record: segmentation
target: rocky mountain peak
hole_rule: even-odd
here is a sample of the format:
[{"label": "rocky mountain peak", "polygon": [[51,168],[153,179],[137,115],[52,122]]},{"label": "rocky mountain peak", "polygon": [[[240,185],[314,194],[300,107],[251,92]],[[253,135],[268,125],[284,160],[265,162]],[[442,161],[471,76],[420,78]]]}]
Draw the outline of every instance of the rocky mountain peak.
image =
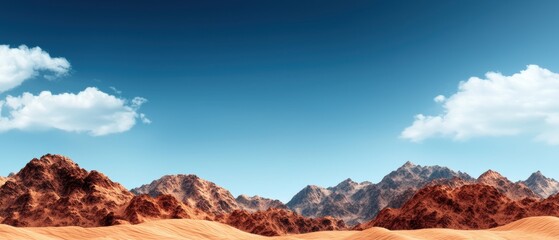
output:
[{"label": "rocky mountain peak", "polygon": [[64,156],[47,154],[39,159],[33,159],[22,169],[10,178],[8,182],[0,187],[0,218],[4,224],[19,226],[65,226],[69,225],[80,226],[98,226],[104,224],[100,221],[111,213],[117,212],[124,207],[133,195],[121,185],[112,181],[104,175],[96,171],[89,172],[81,168],[70,159]]},{"label": "rocky mountain peak", "polygon": [[164,194],[172,195],[180,201],[190,206],[200,209],[209,214],[216,215],[228,213],[239,208],[235,200],[230,192],[212,182],[202,179],[195,175],[176,174],[178,175],[166,175],[159,179],[155,180],[150,183],[131,190],[135,195],[146,194],[155,197]]},{"label": "rocky mountain peak", "polygon": [[540,171],[538,171],[530,175],[528,179],[521,182],[524,184],[534,192],[543,198],[546,198],[558,192],[559,192],[559,183],[554,179],[545,177]]},{"label": "rocky mountain peak", "polygon": [[361,222],[372,219],[380,210],[386,207],[398,207],[414,195],[416,190],[430,182],[437,179],[449,179],[456,177],[468,180],[472,179],[469,175],[459,172],[455,172],[445,167],[435,166],[424,166],[416,165],[408,161],[403,165],[394,171],[385,176],[379,183],[375,184],[368,182],[357,183],[350,179],[346,179],[334,187],[324,188],[313,186],[308,186],[295,195],[286,205],[294,211],[305,216],[312,217],[332,216],[343,220],[348,224],[352,225]]},{"label": "rocky mountain peak", "polygon": [[522,182],[513,183],[505,177],[499,173],[493,170],[488,170],[480,175],[476,181],[477,183],[486,185],[494,187],[509,198],[516,200],[526,198],[540,198],[540,196],[536,194]]},{"label": "rocky mountain peak", "polygon": [[538,170],[530,175],[526,182],[539,181],[545,181],[550,180],[552,179],[548,178],[541,173],[542,172]]},{"label": "rocky mountain peak", "polygon": [[334,187],[330,189],[333,190],[341,190],[350,191],[354,189],[358,184],[358,183],[353,181],[351,178],[347,178],[347,179],[341,182],[337,185]]},{"label": "rocky mountain peak", "polygon": [[406,161],[400,168],[411,168],[416,166],[418,165],[416,165],[410,161]]},{"label": "rocky mountain peak", "polygon": [[478,181],[492,180],[505,179],[507,179],[499,173],[495,171],[490,169],[483,173],[478,177]]}]

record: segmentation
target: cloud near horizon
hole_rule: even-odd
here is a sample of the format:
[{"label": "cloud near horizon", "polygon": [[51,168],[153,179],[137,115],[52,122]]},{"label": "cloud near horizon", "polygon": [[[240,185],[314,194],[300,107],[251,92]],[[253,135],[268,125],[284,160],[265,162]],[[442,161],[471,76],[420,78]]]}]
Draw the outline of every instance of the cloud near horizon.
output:
[{"label": "cloud near horizon", "polygon": [[53,58],[39,47],[29,48],[23,44],[17,48],[12,48],[8,45],[0,45],[0,93],[10,90],[20,85],[27,80],[36,77],[41,72],[50,72],[52,75],[44,75],[45,78],[52,79],[65,75],[69,72],[71,65],[65,58]]},{"label": "cloud near horizon", "polygon": [[492,137],[503,136],[529,135],[540,141],[559,146],[559,74],[550,71],[535,65],[529,65],[526,69],[510,76],[506,76],[496,72],[489,72],[485,75],[485,79],[473,77],[464,82],[460,82],[458,91],[449,97],[441,95],[435,97],[434,101],[443,105],[443,113],[434,116],[419,114],[415,116],[415,121],[401,133],[400,137],[415,142],[419,142],[425,139],[436,137],[451,138],[455,140],[463,140],[471,138],[488,136]]},{"label": "cloud near horizon", "polygon": [[53,94],[49,91],[43,91],[38,96],[27,92],[19,96],[7,96],[5,100],[0,100],[0,132],[18,129],[19,130],[43,130],[56,129],[69,132],[84,132],[94,136],[100,136],[128,131],[136,124],[136,120],[140,120],[144,123],[152,122],[146,118],[144,114],[138,112],[139,109],[147,100],[143,98],[137,97],[130,101],[110,95],[101,91],[94,87],[89,87],[77,94],[69,93]]}]

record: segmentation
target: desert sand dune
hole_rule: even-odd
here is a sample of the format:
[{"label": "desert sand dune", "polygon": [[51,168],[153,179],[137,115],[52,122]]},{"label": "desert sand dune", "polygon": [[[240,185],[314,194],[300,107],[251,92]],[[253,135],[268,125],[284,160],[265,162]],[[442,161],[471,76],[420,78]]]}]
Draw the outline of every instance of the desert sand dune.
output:
[{"label": "desert sand dune", "polygon": [[392,231],[381,228],[373,228],[362,231],[329,231],[277,237],[265,237],[244,232],[230,226],[215,222],[200,220],[179,219],[173,220],[159,220],[136,225],[124,225],[105,227],[88,228],[76,227],[54,227],[20,228],[0,224],[0,239],[23,239],[27,240],[36,239],[102,239],[106,240],[115,239],[178,239],[201,240],[226,239],[237,240],[261,239],[276,240],[309,240],[328,239],[347,240],[351,239],[362,240],[366,239],[393,240],[448,239],[559,239],[559,218],[553,217],[532,217],[523,219],[501,227],[487,230],[467,230],[433,229]]}]

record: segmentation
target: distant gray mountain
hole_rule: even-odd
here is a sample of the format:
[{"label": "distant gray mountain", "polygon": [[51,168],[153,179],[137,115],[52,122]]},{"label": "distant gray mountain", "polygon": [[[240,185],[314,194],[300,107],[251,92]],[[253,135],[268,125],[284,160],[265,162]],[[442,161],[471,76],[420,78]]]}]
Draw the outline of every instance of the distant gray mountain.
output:
[{"label": "distant gray mountain", "polygon": [[554,179],[545,177],[539,170],[531,175],[528,179],[522,182],[535,193],[542,197],[542,198],[546,198],[559,192],[559,182]]},{"label": "distant gray mountain", "polygon": [[434,180],[441,179],[450,179],[456,177],[470,181],[474,181],[468,174],[460,172],[453,171],[445,167],[435,166],[424,166],[416,165],[410,162],[406,162],[403,166],[392,172],[383,178],[379,183],[375,184],[368,182],[357,183],[349,179],[345,180],[336,186],[327,188],[310,185],[306,187],[294,196],[286,205],[294,211],[305,216],[314,217],[331,216],[343,220],[350,225],[352,225],[369,220],[375,217],[379,211],[385,207],[389,207],[398,208],[404,203],[412,197],[415,191]]}]

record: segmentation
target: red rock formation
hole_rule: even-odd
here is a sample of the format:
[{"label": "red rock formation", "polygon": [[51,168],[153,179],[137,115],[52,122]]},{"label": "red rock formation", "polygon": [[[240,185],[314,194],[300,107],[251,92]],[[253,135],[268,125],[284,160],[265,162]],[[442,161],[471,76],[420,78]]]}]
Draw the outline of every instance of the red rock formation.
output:
[{"label": "red rock formation", "polygon": [[283,209],[270,209],[263,211],[259,211],[251,213],[245,210],[236,210],[228,214],[217,217],[217,220],[221,222],[232,226],[247,232],[267,236],[273,236],[321,231],[332,230],[342,230],[346,228],[344,222],[340,220],[336,220],[330,217],[314,218],[309,218],[301,216],[291,211]]},{"label": "red rock formation", "polygon": [[449,179],[455,177],[459,177],[463,179],[473,179],[468,175],[461,172],[455,172],[448,168],[439,166],[424,166],[416,165],[410,162],[406,163],[394,171],[383,177],[381,181],[375,184],[368,182],[364,182],[358,183],[348,179],[333,187],[326,188],[310,185],[306,187],[294,196],[286,205],[292,210],[304,216],[313,217],[331,216],[343,220],[349,225],[353,225],[364,222],[369,221],[375,217],[379,211],[386,207],[401,207],[403,203],[410,199],[417,190],[434,180],[441,179]]},{"label": "red rock formation", "polygon": [[133,196],[130,192],[118,183],[113,182],[104,175],[96,171],[89,172],[83,169],[66,157],[58,155],[46,155],[38,159],[32,159],[27,165],[0,187],[0,223],[16,226],[82,226],[86,227],[102,225],[102,221],[107,215],[122,211]]},{"label": "red rock formation", "polygon": [[0,176],[0,186],[2,186],[7,180],[8,182],[8,177],[6,177]]},{"label": "red rock formation", "polygon": [[443,185],[428,186],[420,190],[407,202],[399,209],[386,208],[379,213],[375,219],[365,224],[359,225],[354,229],[365,229],[373,226],[377,226],[395,230],[401,229],[440,228],[467,229],[485,229],[503,225],[525,217],[550,215],[559,217],[559,196],[553,196],[544,200],[533,198],[526,198],[519,200],[514,200],[510,198],[495,187],[481,184],[471,184],[458,187]]},{"label": "red rock formation", "polygon": [[96,171],[86,171],[68,158],[58,155],[46,155],[38,159],[33,159],[21,170],[0,187],[0,223],[16,226],[74,226],[91,227],[130,223],[138,223],[154,219],[181,218],[190,218],[203,219],[211,217],[200,211],[180,202],[171,195],[161,195],[155,198],[145,195],[135,196],[121,185],[112,181],[106,176]]},{"label": "red rock formation", "polygon": [[200,178],[195,175],[189,175],[179,174],[177,175],[167,175],[153,182],[131,190],[135,194],[147,194],[153,197],[156,197],[162,194],[168,194],[173,196],[182,202],[188,205],[201,210],[211,215],[216,215],[225,214],[239,208],[236,201],[228,190],[224,189],[212,182]]},{"label": "red rock formation", "polygon": [[251,197],[244,195],[239,195],[236,199],[237,204],[240,208],[248,211],[251,212],[266,210],[270,208],[283,209],[288,209],[288,207],[280,201],[278,200],[260,197],[261,196],[255,196]]},{"label": "red rock formation", "polygon": [[508,197],[514,200],[519,200],[525,198],[542,198],[536,194],[529,188],[525,184],[521,182],[514,183],[509,180],[497,172],[492,170],[489,170],[479,176],[476,182],[482,184],[492,186]]},{"label": "red rock formation", "polygon": [[170,195],[160,195],[154,199],[148,195],[138,195],[132,199],[122,214],[121,218],[131,223],[135,224],[156,219],[175,219],[179,218],[198,219],[202,219],[208,216],[200,211],[184,204],[180,202],[174,197]]},{"label": "red rock formation", "polygon": [[[130,223],[134,224],[152,220],[175,218],[187,218],[215,220],[215,216],[211,214],[214,210],[224,211],[230,208],[232,199],[226,190],[218,187],[214,184],[191,175],[184,175],[189,181],[165,182],[184,186],[195,192],[184,192],[187,201],[181,202],[174,196],[166,194],[158,194],[155,198],[145,194],[135,196],[119,184],[111,181],[108,177],[96,171],[86,171],[64,156],[50,154],[31,161],[21,170],[0,187],[0,223],[16,226],[74,226],[91,227]],[[324,230],[335,230],[345,228],[343,222],[329,218],[311,219],[300,216],[288,210],[271,209],[266,211],[251,213],[244,210],[237,210],[230,214],[219,216],[219,220],[249,232],[268,235],[277,235],[289,233],[301,233]]]}]

